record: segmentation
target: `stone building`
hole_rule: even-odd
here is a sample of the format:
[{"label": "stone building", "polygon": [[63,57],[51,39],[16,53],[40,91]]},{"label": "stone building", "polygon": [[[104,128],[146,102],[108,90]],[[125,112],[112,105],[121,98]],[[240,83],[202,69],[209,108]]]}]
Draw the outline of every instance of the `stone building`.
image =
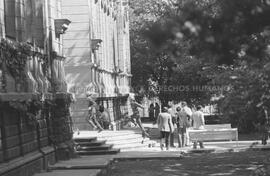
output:
[{"label": "stone building", "polygon": [[71,122],[69,107],[72,100],[71,95],[67,93],[67,85],[65,81],[63,49],[62,37],[70,21],[67,19],[62,18],[62,0],[0,0],[0,175],[7,176],[25,176],[32,175],[36,172],[47,169],[48,164],[52,164],[58,160],[70,158],[73,151]]},{"label": "stone building", "polygon": [[96,92],[99,96],[98,102],[103,105],[109,110],[112,120],[117,124],[122,115],[128,111],[127,96],[130,91],[130,81],[131,77],[130,62],[129,29],[128,2],[127,0],[66,0],[62,2],[63,17],[71,20],[72,22],[63,38],[65,61],[65,69],[68,86],[68,91],[74,93],[76,97],[76,102],[72,109],[72,116],[76,127],[82,130],[87,130],[91,129],[85,120],[87,113],[87,108],[88,104],[86,98],[86,91]]}]

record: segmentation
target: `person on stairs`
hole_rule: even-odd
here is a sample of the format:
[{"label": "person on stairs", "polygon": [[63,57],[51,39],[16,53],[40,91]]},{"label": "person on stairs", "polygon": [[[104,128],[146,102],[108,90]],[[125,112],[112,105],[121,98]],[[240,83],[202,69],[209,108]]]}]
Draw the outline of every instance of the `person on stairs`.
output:
[{"label": "person on stairs", "polygon": [[111,122],[110,116],[109,114],[102,104],[101,106],[100,104],[99,109],[100,115],[99,120],[100,118],[100,123],[103,129],[108,130],[109,130]]},{"label": "person on stairs", "polygon": [[96,101],[97,95],[96,93],[88,92],[87,91],[86,95],[89,102],[88,109],[88,116],[86,117],[86,121],[92,126],[94,130],[98,130],[98,132],[100,132],[104,130],[100,124],[97,119],[98,106],[95,101]]}]

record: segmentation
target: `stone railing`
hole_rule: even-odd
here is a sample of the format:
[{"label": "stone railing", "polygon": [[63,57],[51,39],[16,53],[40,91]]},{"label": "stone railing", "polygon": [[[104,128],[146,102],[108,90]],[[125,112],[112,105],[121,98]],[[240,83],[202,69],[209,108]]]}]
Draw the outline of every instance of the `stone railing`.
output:
[{"label": "stone railing", "polygon": [[119,96],[115,97],[100,97],[97,99],[97,103],[100,105],[102,105],[107,109],[110,114],[112,122],[113,121],[115,121],[120,120],[123,115],[128,112],[126,107],[127,96]]}]

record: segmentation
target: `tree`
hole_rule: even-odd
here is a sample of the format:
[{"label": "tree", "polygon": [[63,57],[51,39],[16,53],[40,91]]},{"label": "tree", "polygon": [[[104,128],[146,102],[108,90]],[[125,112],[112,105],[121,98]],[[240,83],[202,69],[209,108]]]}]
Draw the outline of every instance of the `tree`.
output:
[{"label": "tree", "polygon": [[249,130],[254,129],[254,124],[263,120],[262,107],[270,109],[270,93],[269,89],[270,81],[269,77],[270,57],[269,43],[270,35],[270,4],[268,0],[200,0],[192,0],[188,1],[180,0],[174,4],[177,9],[177,13],[155,22],[149,29],[147,35],[157,48],[165,48],[177,58],[182,58],[180,50],[184,50],[185,54],[197,59],[205,64],[201,65],[205,68],[200,74],[210,76],[210,82],[206,80],[210,84],[227,85],[230,89],[219,91],[221,90],[211,92],[220,96],[219,103],[223,114],[231,120],[236,125],[241,125],[240,130]]},{"label": "tree", "polygon": [[159,18],[165,15],[167,11],[165,10],[168,6],[164,1],[160,0],[152,0],[148,1],[138,0],[130,0],[130,21],[131,55],[131,64],[133,77],[132,82],[133,87],[138,87],[138,85],[147,87],[147,80],[157,73],[156,68],[159,67],[156,61],[161,57],[160,52],[155,49],[149,41],[145,38],[144,31],[150,26]]},{"label": "tree", "polygon": [[[183,42],[181,43],[181,47],[177,46],[174,51],[178,53],[177,58],[176,55],[169,52],[172,49],[169,47],[176,47],[176,45],[161,47],[157,49],[155,43],[152,43],[146,36],[152,31],[148,32],[151,27],[155,34],[154,26],[160,27],[160,23],[165,24],[164,18],[165,19],[176,14],[177,12],[177,8],[171,4],[174,2],[168,2],[161,0],[152,0],[148,1],[134,0],[129,3],[131,8],[130,14],[131,54],[133,79],[132,80],[132,84],[136,89],[140,84],[139,88],[140,90],[142,84],[148,91],[147,94],[151,96],[158,95],[165,103],[170,100],[192,100],[201,99],[201,97],[205,95],[205,92],[193,92],[178,90],[174,91],[180,86],[187,86],[192,82],[187,78],[189,77],[193,79],[193,84],[200,84],[200,81],[205,82],[206,78],[199,79],[201,77],[196,69],[202,69],[198,66],[196,66],[197,63],[201,65],[204,64],[196,59],[186,59],[190,57],[185,48],[189,45],[189,41]],[[171,33],[167,32],[166,34],[162,33],[159,37],[155,37],[158,41],[156,42],[162,42],[164,38],[170,37]],[[151,81],[158,83],[159,90],[154,95],[152,90]],[[172,91],[165,88],[172,86]]]}]

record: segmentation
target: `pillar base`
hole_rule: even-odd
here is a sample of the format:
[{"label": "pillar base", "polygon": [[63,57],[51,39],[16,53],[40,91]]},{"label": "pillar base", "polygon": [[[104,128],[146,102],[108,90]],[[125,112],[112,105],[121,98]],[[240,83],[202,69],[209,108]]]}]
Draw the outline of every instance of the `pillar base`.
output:
[{"label": "pillar base", "polygon": [[76,156],[74,150],[74,145],[72,141],[67,141],[69,142],[62,143],[56,146],[56,156],[57,160],[68,160],[72,158],[75,158]]}]

